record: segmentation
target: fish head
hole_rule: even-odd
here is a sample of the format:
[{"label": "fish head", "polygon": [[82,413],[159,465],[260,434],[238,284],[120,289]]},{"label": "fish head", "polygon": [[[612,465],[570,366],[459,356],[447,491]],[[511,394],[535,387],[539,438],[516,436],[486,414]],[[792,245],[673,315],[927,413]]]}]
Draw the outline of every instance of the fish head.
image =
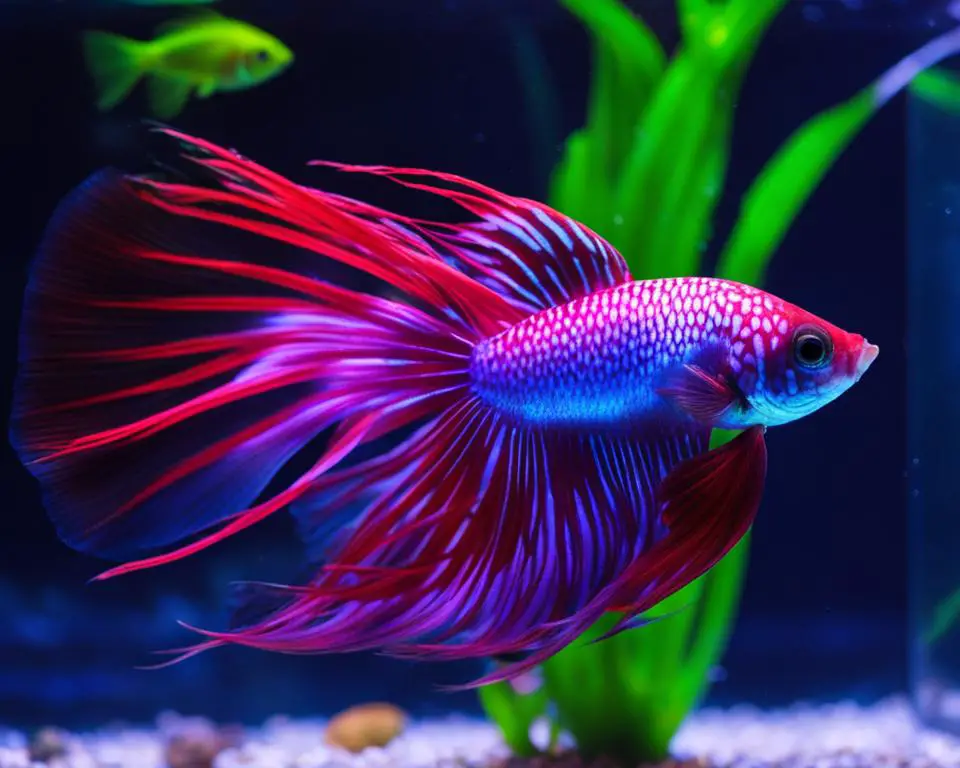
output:
[{"label": "fish head", "polygon": [[730,360],[734,380],[746,407],[741,412],[742,426],[756,425],[774,426],[790,422],[814,412],[833,401],[857,383],[878,356],[879,348],[860,334],[846,331],[801,308],[765,294],[761,312],[744,319],[736,339],[731,345]]},{"label": "fish head", "polygon": [[249,35],[245,36],[240,66],[245,78],[251,85],[263,82],[276,76],[288,68],[294,62],[294,53],[285,44],[275,37],[259,29],[251,31]]}]

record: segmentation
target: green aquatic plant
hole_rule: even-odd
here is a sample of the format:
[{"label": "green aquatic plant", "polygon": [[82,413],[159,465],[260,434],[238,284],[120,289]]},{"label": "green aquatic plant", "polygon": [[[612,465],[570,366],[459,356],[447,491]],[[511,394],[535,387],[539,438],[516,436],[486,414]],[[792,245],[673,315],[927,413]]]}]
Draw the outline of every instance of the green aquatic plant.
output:
[{"label": "green aquatic plant", "polygon": [[939,107],[945,111],[955,115],[960,115],[960,75],[954,73],[944,69],[931,69],[916,76],[910,86],[910,92],[924,100]]},{"label": "green aquatic plant", "polygon": [[935,607],[932,620],[921,636],[925,644],[932,645],[938,642],[954,628],[960,616],[960,588],[957,588],[939,603]]},{"label": "green aquatic plant", "polygon": [[[585,125],[567,139],[562,159],[552,175],[548,202],[610,240],[625,255],[635,279],[704,274],[703,258],[712,244],[712,220],[725,183],[735,107],[744,75],[765,32],[788,0],[677,0],[682,41],[669,57],[654,32],[619,0],[559,0],[590,32],[593,48],[593,75]],[[481,701],[515,753],[530,756],[538,751],[529,738],[530,725],[541,716],[572,735],[584,756],[602,755],[625,762],[663,759],[676,730],[707,689],[710,671],[722,657],[739,602],[748,552],[749,533],[718,565],[652,610],[657,621],[598,643],[592,643],[616,622],[613,615],[542,665],[542,686],[534,692],[522,692],[506,682],[481,689]],[[727,240],[719,248],[716,276],[762,285],[769,260],[805,203],[830,167],[871,116],[920,72],[960,48],[960,28],[932,41],[845,101],[813,117],[791,134],[754,180],[741,201],[740,214]],[[716,431],[711,442],[717,446],[735,434]]]},{"label": "green aquatic plant", "polygon": [[937,68],[920,73],[913,81],[910,86],[911,93],[951,114],[960,115],[960,75],[944,69]]}]

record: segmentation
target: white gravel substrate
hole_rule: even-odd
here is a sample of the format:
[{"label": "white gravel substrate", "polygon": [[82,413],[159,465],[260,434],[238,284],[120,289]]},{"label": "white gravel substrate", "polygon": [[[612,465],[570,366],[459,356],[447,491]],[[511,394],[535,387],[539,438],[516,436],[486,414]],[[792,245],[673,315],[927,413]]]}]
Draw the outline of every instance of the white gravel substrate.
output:
[{"label": "white gravel substrate", "polygon": [[[788,710],[766,711],[747,706],[725,710],[705,709],[691,717],[676,738],[673,749],[678,758],[702,757],[704,765],[740,768],[934,768],[960,768],[960,740],[923,730],[916,725],[906,701],[897,697],[867,708],[847,703],[816,707],[799,705]],[[488,765],[508,756],[495,728],[484,721],[460,718],[414,723],[386,749],[369,749],[356,756],[323,745],[324,721],[297,721],[278,717],[245,734],[242,744],[219,753],[213,768],[448,768]],[[202,721],[163,716],[154,730],[113,730],[66,736],[67,755],[42,763],[30,763],[27,735],[12,731],[0,731],[0,768],[166,768],[165,743],[170,734],[208,728]]]}]

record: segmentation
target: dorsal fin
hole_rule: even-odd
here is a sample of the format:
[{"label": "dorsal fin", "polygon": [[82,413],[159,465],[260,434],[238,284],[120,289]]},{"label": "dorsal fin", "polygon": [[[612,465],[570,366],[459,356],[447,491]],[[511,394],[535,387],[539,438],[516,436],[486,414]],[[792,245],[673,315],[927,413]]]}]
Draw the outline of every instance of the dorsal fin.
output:
[{"label": "dorsal fin", "polygon": [[[372,173],[389,177],[405,186],[434,193],[452,200],[481,220],[457,225],[411,219],[388,213],[384,218],[407,233],[414,230],[442,247],[446,257],[459,269],[506,298],[514,305],[531,314],[593,292],[618,285],[631,279],[629,268],[620,253],[607,241],[583,225],[542,203],[501,193],[475,182],[456,175],[415,169],[349,165],[323,162],[316,163],[348,171]],[[455,186],[450,188],[410,180],[406,177],[421,177]]]},{"label": "dorsal fin", "polygon": [[209,23],[217,21],[223,21],[227,18],[220,13],[210,8],[204,7],[199,7],[182,13],[176,17],[167,20],[158,24],[155,28],[155,35],[159,36],[191,26],[203,23]]},{"label": "dorsal fin", "polygon": [[473,273],[483,272],[476,278],[531,312],[536,312],[599,290],[620,284],[630,279],[629,269],[619,252],[607,241],[573,220],[547,207],[525,201],[514,201],[516,205],[485,216],[481,222],[462,226],[460,231],[448,237],[450,247],[462,268]]}]

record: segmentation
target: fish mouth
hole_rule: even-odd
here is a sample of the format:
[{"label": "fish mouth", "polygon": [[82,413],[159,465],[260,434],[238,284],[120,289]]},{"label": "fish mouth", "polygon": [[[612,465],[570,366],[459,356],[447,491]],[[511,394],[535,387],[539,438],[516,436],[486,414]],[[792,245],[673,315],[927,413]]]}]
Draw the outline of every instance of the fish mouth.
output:
[{"label": "fish mouth", "polygon": [[856,380],[860,378],[877,358],[879,353],[879,346],[869,343],[865,338],[856,364]]}]

